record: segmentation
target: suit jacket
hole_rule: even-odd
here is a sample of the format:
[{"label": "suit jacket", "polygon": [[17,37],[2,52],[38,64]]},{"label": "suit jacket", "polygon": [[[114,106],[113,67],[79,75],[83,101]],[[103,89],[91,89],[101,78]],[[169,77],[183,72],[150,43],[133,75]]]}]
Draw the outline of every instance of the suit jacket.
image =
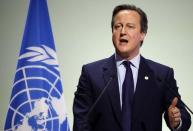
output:
[{"label": "suit jacket", "polygon": [[[82,71],[77,88],[75,95],[73,107],[74,119],[73,131],[121,131],[121,114],[120,97],[118,85],[117,71],[115,57],[114,55],[109,58],[94,62],[83,66]],[[173,69],[155,62],[146,59],[141,56],[140,64],[138,74],[138,78],[135,92],[134,97],[132,115],[132,131],[162,131],[162,116],[165,112],[165,119],[167,124],[169,128],[167,110],[171,102],[175,95],[168,88],[168,87],[175,91],[180,98],[176,84],[176,82],[174,78]],[[182,131],[187,131],[189,128],[191,123],[189,114],[184,107],[179,101],[177,105],[179,107],[182,115]],[[102,91],[104,91],[102,95],[95,105],[93,105],[97,98],[98,98]],[[110,80],[110,83],[105,90],[103,90],[106,85]]]}]

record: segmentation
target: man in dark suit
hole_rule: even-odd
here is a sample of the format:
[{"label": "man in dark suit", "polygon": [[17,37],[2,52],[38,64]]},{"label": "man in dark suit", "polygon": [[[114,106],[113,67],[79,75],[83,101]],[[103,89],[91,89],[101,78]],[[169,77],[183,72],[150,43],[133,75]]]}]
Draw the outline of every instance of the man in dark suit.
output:
[{"label": "man in dark suit", "polygon": [[[114,8],[112,19],[112,38],[115,49],[115,54],[108,58],[91,63],[83,66],[77,89],[75,93],[74,103],[73,105],[74,121],[73,130],[76,131],[162,131],[162,117],[163,113],[167,124],[170,129],[175,131],[187,131],[189,128],[191,123],[190,116],[183,105],[178,99],[180,97],[174,76],[173,69],[164,65],[149,60],[140,55],[140,50],[148,28],[147,23],[148,23],[146,15],[141,9],[133,5],[120,5]],[[131,79],[129,86],[125,84],[128,79]],[[130,63],[128,67],[125,66],[125,60]],[[131,70],[130,73],[132,77],[129,78],[127,74],[129,74],[127,70]],[[127,88],[130,90],[130,95],[125,93]]]}]

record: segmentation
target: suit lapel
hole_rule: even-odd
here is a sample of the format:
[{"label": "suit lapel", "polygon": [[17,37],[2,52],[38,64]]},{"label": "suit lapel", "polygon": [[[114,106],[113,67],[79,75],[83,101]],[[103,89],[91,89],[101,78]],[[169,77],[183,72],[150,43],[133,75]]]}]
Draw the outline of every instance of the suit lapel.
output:
[{"label": "suit lapel", "polygon": [[154,78],[153,72],[148,65],[146,60],[141,55],[140,66],[139,64],[138,78],[137,82],[135,95],[137,95],[138,91],[142,91],[142,89],[144,89],[152,85],[152,80],[153,82]]},{"label": "suit lapel", "polygon": [[[155,80],[155,76],[153,72],[149,66],[146,59],[141,56],[140,64],[139,66],[138,77],[136,89],[134,96],[133,109],[133,121],[135,124],[135,120],[140,118],[135,117],[139,115],[137,114],[143,110],[143,108],[142,107],[147,105],[144,105],[144,101],[145,101],[148,94],[149,93],[152,91],[152,86],[154,86]],[[144,122],[142,116],[141,117],[141,122]]]},{"label": "suit lapel", "polygon": [[104,65],[103,68],[103,74],[105,82],[105,86],[107,84],[111,77],[113,77],[113,78],[107,89],[107,92],[109,96],[111,103],[112,108],[115,116],[119,124],[121,125],[121,112],[120,99],[118,83],[117,72],[116,64],[115,60],[115,56],[113,54]]},{"label": "suit lapel", "polygon": [[[113,78],[107,89],[107,92],[111,102],[111,104],[115,117],[117,120],[120,126],[121,126],[121,112],[120,99],[119,88],[118,84],[117,71],[115,59],[114,55],[110,57],[104,65],[103,68],[103,75],[105,83],[105,85],[106,85],[110,78],[113,76]],[[136,89],[134,96],[133,111],[133,122],[135,123],[136,118],[134,117],[140,112],[136,111],[141,109],[138,108],[141,106],[138,106],[142,103],[146,96],[147,90],[149,91],[148,87],[149,88],[151,88],[153,82],[154,84],[155,77],[152,71],[148,65],[146,60],[144,59],[146,58],[141,57],[139,69],[138,73],[138,77]],[[143,123],[143,120],[142,121]]]}]

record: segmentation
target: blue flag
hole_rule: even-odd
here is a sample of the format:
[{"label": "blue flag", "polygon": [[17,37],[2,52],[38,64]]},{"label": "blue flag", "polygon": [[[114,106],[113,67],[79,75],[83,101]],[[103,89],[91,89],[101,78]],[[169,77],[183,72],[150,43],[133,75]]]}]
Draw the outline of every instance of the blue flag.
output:
[{"label": "blue flag", "polygon": [[9,131],[69,131],[64,97],[58,65],[56,53],[48,11],[47,2],[46,0],[31,0],[30,2],[28,14],[19,57],[18,62],[17,68],[13,85],[12,92],[8,109],[4,130]]}]

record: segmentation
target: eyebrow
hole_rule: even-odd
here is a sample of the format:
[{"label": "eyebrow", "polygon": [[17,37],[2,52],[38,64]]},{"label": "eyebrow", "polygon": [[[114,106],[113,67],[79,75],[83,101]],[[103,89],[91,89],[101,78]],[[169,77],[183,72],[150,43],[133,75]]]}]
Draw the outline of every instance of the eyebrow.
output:
[{"label": "eyebrow", "polygon": [[[137,25],[134,23],[126,23],[126,25]],[[120,22],[118,23],[113,24],[115,25],[122,24],[120,25],[124,24]]]}]

